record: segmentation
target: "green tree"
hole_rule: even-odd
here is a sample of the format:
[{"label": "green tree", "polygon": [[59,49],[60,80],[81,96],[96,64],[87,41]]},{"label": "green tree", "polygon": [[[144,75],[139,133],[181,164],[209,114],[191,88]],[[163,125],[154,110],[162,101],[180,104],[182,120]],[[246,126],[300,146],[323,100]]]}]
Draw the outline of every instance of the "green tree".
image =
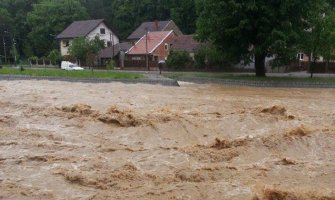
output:
[{"label": "green tree", "polygon": [[227,59],[237,61],[243,60],[247,63],[253,60],[255,61],[256,76],[265,76],[265,58],[269,55],[275,55],[279,57],[285,57],[284,54],[291,51],[287,51],[297,45],[300,33],[303,28],[303,21],[306,17],[306,11],[314,8],[310,7],[312,0],[290,0],[276,1],[254,0],[197,0],[196,4],[199,17],[197,23],[197,33],[201,41],[210,41],[225,53],[223,54]]},{"label": "green tree", "polygon": [[[28,45],[24,45],[27,44],[27,36],[31,29],[27,22],[27,13],[31,12],[33,8],[33,4],[34,4],[41,0],[37,0],[1,0],[0,3],[0,8],[6,9],[12,19],[12,24],[13,28],[11,31],[12,35],[16,37],[15,38],[17,49],[19,54],[25,54],[29,55],[25,57],[28,57],[32,55],[33,55],[32,48]],[[25,48],[28,51],[24,51]],[[1,17],[3,15],[1,14],[0,14]]]},{"label": "green tree", "polygon": [[69,54],[74,57],[76,57],[79,61],[80,64],[82,61],[86,61],[86,64],[88,64],[93,67],[96,56],[96,55],[101,49],[105,47],[103,41],[102,41],[97,37],[96,36],[93,40],[89,40],[83,37],[73,39],[72,43],[69,48]]},{"label": "green tree", "polygon": [[32,12],[28,13],[27,20],[28,24],[31,28],[31,32],[28,34],[29,44],[32,47],[34,55],[40,56],[44,56],[53,49],[55,49],[57,45],[55,40],[55,36],[65,29],[64,28],[76,20],[87,19],[88,17],[87,13],[86,8],[82,6],[80,0],[42,0],[40,3],[34,4]]},{"label": "green tree", "polygon": [[224,60],[222,56],[222,52],[219,50],[214,46],[210,45],[205,45],[207,46],[204,46],[200,49],[199,50],[195,56],[195,66],[198,68],[204,68],[221,67],[225,64]]},{"label": "green tree", "polygon": [[55,65],[61,61],[62,59],[62,57],[59,51],[60,50],[55,49],[51,51],[47,57],[49,60],[50,58],[51,63]]},{"label": "green tree", "polygon": [[11,44],[12,42],[11,38],[13,26],[13,21],[8,12],[6,11],[8,10],[2,9],[0,8],[0,41],[1,46],[0,51],[0,55],[5,57],[7,60],[4,61],[7,62],[9,56]]},{"label": "green tree", "polygon": [[334,7],[330,5],[328,1],[324,0],[317,0],[313,2],[313,9],[309,9],[308,16],[305,21],[306,27],[305,31],[303,31],[302,35],[304,39],[301,42],[301,48],[303,52],[309,55],[309,69],[311,73],[312,78],[314,70],[317,59],[322,56],[329,62],[334,55],[335,43],[334,33],[335,35],[335,11]]},{"label": "green tree", "polygon": [[79,63],[85,59],[86,55],[88,52],[89,46],[89,42],[86,38],[82,37],[78,37],[80,38],[75,38],[72,42],[68,50],[70,55],[78,59],[79,61]]},{"label": "green tree", "polygon": [[191,34],[195,33],[196,27],[196,21],[197,17],[195,5],[195,0],[179,0],[174,4],[170,5],[171,7],[171,17],[174,21],[179,27],[184,34]]},{"label": "green tree", "polygon": [[189,64],[192,62],[192,58],[190,57],[189,53],[182,51],[172,51],[168,57],[166,63],[169,68],[180,70],[185,68]]},{"label": "green tree", "polygon": [[332,11],[327,14],[325,22],[325,31],[322,32],[321,36],[322,40],[321,41],[323,44],[321,50],[323,56],[326,61],[326,72],[328,72],[328,68],[330,61],[335,59],[335,13],[333,9]]}]

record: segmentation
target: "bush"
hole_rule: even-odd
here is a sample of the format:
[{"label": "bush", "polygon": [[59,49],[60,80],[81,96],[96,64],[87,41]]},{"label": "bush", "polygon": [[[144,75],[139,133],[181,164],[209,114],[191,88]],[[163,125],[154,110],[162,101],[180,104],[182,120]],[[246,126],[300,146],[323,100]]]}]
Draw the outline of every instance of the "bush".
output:
[{"label": "bush", "polygon": [[224,59],[223,53],[212,46],[205,46],[201,48],[195,56],[195,66],[198,68],[207,68],[220,67],[225,64]]},{"label": "bush", "polygon": [[191,64],[192,60],[191,56],[187,52],[183,51],[174,51],[172,52],[171,52],[167,59],[166,63],[168,67],[169,68],[178,70],[183,69],[187,67],[187,65]]},{"label": "bush", "polygon": [[106,62],[106,66],[107,70],[111,70],[115,69],[116,65],[114,60],[110,60]]},{"label": "bush", "polygon": [[38,60],[38,57],[36,56],[32,56],[28,58],[28,61],[32,64],[37,64]]},{"label": "bush", "polygon": [[52,63],[50,64],[55,64],[55,65],[61,61],[62,59],[62,57],[59,51],[55,49],[56,50],[52,50],[47,57],[50,61]]}]

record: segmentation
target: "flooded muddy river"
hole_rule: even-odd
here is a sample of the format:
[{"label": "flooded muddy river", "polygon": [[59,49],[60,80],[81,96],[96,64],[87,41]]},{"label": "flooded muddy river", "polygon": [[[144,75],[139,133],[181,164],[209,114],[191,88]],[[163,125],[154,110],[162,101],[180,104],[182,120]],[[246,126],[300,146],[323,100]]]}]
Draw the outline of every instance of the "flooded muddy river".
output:
[{"label": "flooded muddy river", "polygon": [[0,199],[228,199],[266,200],[275,199],[335,199],[335,89],[295,89],[257,88],[181,83],[181,87],[167,87],[155,85],[111,83],[101,84],[37,81],[0,81]]}]

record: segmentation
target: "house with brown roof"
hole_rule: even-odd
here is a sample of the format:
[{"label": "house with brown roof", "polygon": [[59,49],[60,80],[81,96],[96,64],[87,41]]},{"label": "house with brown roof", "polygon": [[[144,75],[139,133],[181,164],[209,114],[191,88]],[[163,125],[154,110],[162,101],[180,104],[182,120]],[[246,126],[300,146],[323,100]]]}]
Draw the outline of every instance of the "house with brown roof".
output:
[{"label": "house with brown roof", "polygon": [[181,36],[174,37],[170,42],[170,50],[173,51],[183,51],[188,52],[193,59],[195,58],[195,54],[199,51],[202,46],[203,45],[199,42],[195,40],[193,35],[179,35]]},{"label": "house with brown roof", "polygon": [[112,59],[114,60],[116,65],[120,67],[122,67],[122,63],[121,62],[122,58],[124,61],[125,52],[126,52],[134,45],[130,42],[123,42],[119,43],[101,50],[98,55],[100,61],[100,65],[104,67],[108,61],[112,60]]},{"label": "house with brown roof", "polygon": [[183,35],[183,34],[179,28],[174,22],[173,20],[168,20],[170,21],[160,21],[148,22],[144,22],[132,33],[130,35],[127,39],[130,41],[137,41],[143,37],[147,32],[168,31],[174,30],[172,31],[174,31],[176,35]]},{"label": "house with brown roof", "polygon": [[[149,32],[136,42],[126,53],[124,68],[142,68],[146,69],[148,67],[149,70],[154,69],[158,67],[158,62],[162,60],[166,60],[169,54],[170,50],[170,46],[171,40],[177,36],[175,32],[172,29],[171,31]],[[147,67],[147,63],[148,61],[148,65]]]},{"label": "house with brown roof", "polygon": [[103,19],[98,19],[94,20],[76,21],[70,25],[62,32],[58,35],[57,35],[56,39],[59,41],[61,54],[62,56],[67,55],[68,55],[68,50],[74,38],[83,37],[84,37],[90,40],[95,38],[97,36],[102,40],[104,41],[106,46],[112,46],[112,44],[117,44],[119,43],[119,39],[114,33],[106,24]]}]

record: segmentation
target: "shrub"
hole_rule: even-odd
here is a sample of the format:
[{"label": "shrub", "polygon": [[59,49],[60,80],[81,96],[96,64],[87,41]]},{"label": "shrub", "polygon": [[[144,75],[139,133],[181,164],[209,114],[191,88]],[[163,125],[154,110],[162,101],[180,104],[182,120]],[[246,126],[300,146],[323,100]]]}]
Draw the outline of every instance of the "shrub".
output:
[{"label": "shrub", "polygon": [[116,65],[114,60],[110,60],[106,62],[106,66],[107,70],[111,70],[115,69]]},{"label": "shrub", "polygon": [[209,68],[216,67],[224,65],[224,58],[223,53],[212,46],[205,46],[201,48],[195,56],[195,66],[198,68]]},{"label": "shrub", "polygon": [[32,56],[28,58],[28,60],[30,63],[31,64],[37,64],[38,60],[38,57],[36,56]]},{"label": "shrub", "polygon": [[59,51],[55,49],[56,50],[52,50],[47,57],[50,61],[52,63],[50,64],[55,64],[55,65],[61,61],[62,59],[62,57]]},{"label": "shrub", "polygon": [[171,52],[167,59],[166,63],[168,67],[169,68],[178,70],[186,68],[188,64],[190,64],[192,61],[192,59],[188,52],[182,51],[174,51],[172,52]]}]

